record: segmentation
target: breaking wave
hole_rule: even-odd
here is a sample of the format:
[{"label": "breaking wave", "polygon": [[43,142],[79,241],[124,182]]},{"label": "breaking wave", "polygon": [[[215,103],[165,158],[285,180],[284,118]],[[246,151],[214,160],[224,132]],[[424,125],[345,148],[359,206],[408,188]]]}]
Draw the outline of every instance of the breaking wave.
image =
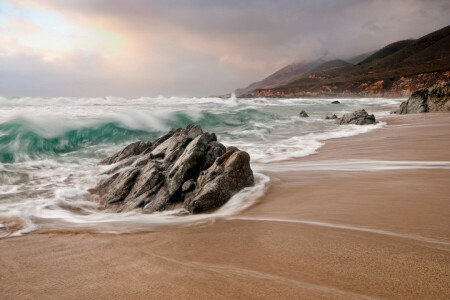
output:
[{"label": "breaking wave", "polygon": [[44,118],[40,119],[19,117],[0,124],[0,162],[14,162],[67,153],[82,149],[86,147],[103,144],[122,144],[127,141],[144,140],[151,140],[171,128],[185,127],[187,124],[194,123],[201,125],[205,129],[212,128],[241,127],[245,128],[249,122],[255,121],[262,122],[267,119],[267,115],[254,109],[244,109],[232,114],[228,113],[216,114],[204,111],[200,112],[196,115],[180,112],[171,113],[164,116],[157,116],[150,113],[130,115],[119,115],[109,118],[77,120],[51,119]]}]

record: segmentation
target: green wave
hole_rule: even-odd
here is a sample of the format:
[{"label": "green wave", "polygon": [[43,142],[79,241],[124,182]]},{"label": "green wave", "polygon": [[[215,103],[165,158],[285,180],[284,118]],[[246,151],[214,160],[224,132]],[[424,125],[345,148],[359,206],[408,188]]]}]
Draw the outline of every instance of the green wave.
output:
[{"label": "green wave", "polygon": [[132,130],[124,128],[119,124],[114,122],[108,122],[90,127],[70,129],[57,136],[51,137],[45,137],[33,128],[33,124],[25,120],[15,120],[0,125],[0,162],[11,162],[40,157],[44,154],[60,154],[75,151],[87,146],[105,143],[120,142],[128,140],[151,138],[152,135],[145,131],[137,130]]},{"label": "green wave", "polygon": [[[39,124],[30,120],[19,118],[0,124],[0,162],[7,163],[31,159],[40,158],[46,155],[57,155],[76,151],[92,145],[111,144],[119,144],[139,140],[152,140],[164,132],[149,127],[138,129],[128,127],[118,120],[98,120],[85,126],[79,124],[74,128],[69,128],[54,136],[48,137],[44,129],[37,129]],[[183,112],[177,112],[162,120],[160,126],[169,129],[173,127],[183,127],[191,123],[199,124],[205,130],[228,134],[230,129],[240,126],[246,126],[250,120],[262,121],[268,118],[266,114],[253,109],[246,109],[232,113],[213,114],[205,111],[201,112],[199,117],[193,117]],[[59,120],[60,124],[56,123],[52,126],[64,125],[64,120]]]}]

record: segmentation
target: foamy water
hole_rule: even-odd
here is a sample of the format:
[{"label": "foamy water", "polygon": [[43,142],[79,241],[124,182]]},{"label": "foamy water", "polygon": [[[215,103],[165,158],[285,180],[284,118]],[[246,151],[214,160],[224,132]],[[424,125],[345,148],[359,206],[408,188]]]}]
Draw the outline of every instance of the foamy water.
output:
[{"label": "foamy water", "polygon": [[[251,205],[263,192],[269,179],[264,173],[266,168],[278,161],[281,170],[285,159],[309,155],[317,151],[328,139],[345,137],[363,133],[382,127],[383,123],[366,126],[338,126],[331,120],[325,120],[325,116],[333,113],[338,115],[364,107],[370,112],[370,106],[390,105],[399,103],[402,99],[382,99],[376,98],[354,99],[339,99],[340,105],[331,104],[332,99],[274,99],[166,98],[162,97],[133,99],[113,98],[10,98],[0,97],[0,236],[13,236],[36,230],[85,230],[114,233],[154,230],[169,226],[184,226],[208,222],[238,214]],[[200,124],[205,131],[216,132],[219,141],[228,146],[236,146],[250,153],[256,179],[256,185],[237,194],[225,205],[213,213],[188,216],[183,209],[151,214],[133,212],[120,214],[107,212],[89,199],[88,189],[96,185],[102,167],[97,166],[98,161],[128,144],[137,140],[152,140],[174,127],[184,127],[190,123]],[[298,113],[302,110],[308,111],[310,118],[299,118]],[[377,109],[376,116],[387,112]]]}]

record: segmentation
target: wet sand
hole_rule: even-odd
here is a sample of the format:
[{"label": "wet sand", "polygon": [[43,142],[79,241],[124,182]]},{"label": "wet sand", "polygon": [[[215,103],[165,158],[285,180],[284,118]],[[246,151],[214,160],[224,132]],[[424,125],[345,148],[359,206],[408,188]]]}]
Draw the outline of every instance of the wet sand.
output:
[{"label": "wet sand", "polygon": [[265,298],[269,299],[368,298],[450,299],[450,168],[389,170],[367,171],[362,164],[354,171],[331,170],[302,170],[302,164],[323,162],[331,167],[336,161],[359,160],[398,161],[450,161],[450,114],[425,114],[420,115],[387,117],[388,127],[359,136],[329,141],[317,154],[282,164],[273,164],[273,170],[268,173],[272,179],[266,194],[250,209],[230,220],[218,220],[212,224],[154,232],[116,235],[81,233],[35,233],[20,237],[0,240],[0,299],[38,298],[90,299],[129,298],[196,299]]}]

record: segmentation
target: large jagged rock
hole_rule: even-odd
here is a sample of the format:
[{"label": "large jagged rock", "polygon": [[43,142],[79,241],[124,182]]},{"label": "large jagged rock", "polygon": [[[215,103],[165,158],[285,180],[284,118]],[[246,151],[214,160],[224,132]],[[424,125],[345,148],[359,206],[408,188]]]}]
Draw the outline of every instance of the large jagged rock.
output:
[{"label": "large jagged rock", "polygon": [[354,112],[345,114],[340,118],[336,119],[336,123],[340,125],[352,124],[359,125],[365,125],[376,124],[376,120],[374,115],[372,114],[370,115],[363,109],[355,111]]},{"label": "large jagged rock", "polygon": [[165,135],[152,142],[135,142],[100,162],[102,164],[114,165],[105,173],[106,177],[91,192],[99,195],[107,207],[115,208],[118,212],[140,209],[148,213],[165,210],[172,204],[179,203],[184,203],[185,208],[192,213],[198,213],[216,208],[224,204],[236,193],[242,189],[254,184],[253,173],[250,167],[250,156],[245,152],[233,147],[226,148],[218,142],[215,133],[206,133],[197,125],[189,125],[184,129],[173,129]]},{"label": "large jagged rock", "polygon": [[420,89],[413,92],[408,100],[401,103],[398,113],[402,114],[419,113],[439,111],[450,111],[450,82],[447,82],[433,87]]}]

